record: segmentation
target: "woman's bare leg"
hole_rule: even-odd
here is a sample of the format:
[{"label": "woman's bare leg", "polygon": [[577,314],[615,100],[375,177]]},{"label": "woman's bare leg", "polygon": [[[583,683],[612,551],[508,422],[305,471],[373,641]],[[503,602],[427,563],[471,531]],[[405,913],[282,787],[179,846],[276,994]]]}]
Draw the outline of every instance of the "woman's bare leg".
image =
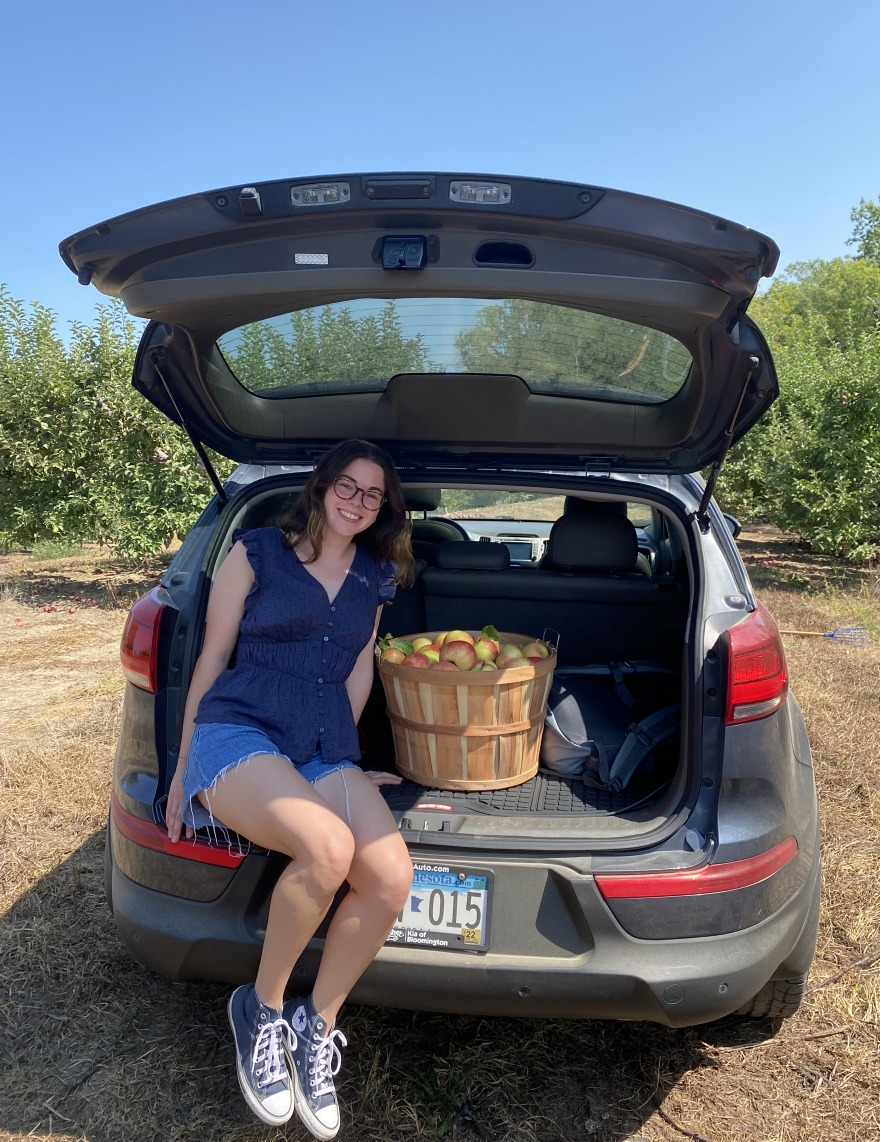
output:
[{"label": "woman's bare leg", "polygon": [[359,770],[347,769],[329,774],[317,783],[316,789],[349,825],[354,838],[354,855],[346,878],[350,889],[335,912],[326,936],[324,949],[312,996],[315,1007],[331,1027],[350,990],[379,951],[405,902],[412,881],[412,861],[392,815],[378,788]]},{"label": "woman's bare leg", "polygon": [[348,878],[356,843],[343,817],[285,759],[273,754],[259,755],[227,771],[210,790],[199,794],[200,801],[225,825],[257,845],[291,856],[291,862],[283,871],[273,891],[256,985],[257,995],[264,1004],[280,1010],[291,971],[328,910],[340,885]]}]

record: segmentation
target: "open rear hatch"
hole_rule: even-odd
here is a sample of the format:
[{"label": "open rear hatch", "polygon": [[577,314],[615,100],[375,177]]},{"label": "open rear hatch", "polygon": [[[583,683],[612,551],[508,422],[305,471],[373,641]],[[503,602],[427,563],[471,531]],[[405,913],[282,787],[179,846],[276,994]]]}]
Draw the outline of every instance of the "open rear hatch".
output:
[{"label": "open rear hatch", "polygon": [[[135,371],[135,386],[197,441],[241,462],[304,461],[345,436],[367,437],[384,446],[403,465],[440,462],[670,473],[697,470],[709,464],[760,417],[778,393],[776,378],[763,338],[744,313],[760,279],[773,273],[779,252],[769,238],[709,214],[635,195],[570,183],[434,173],[339,176],[277,181],[192,195],[121,216],[75,234],[61,244],[62,257],[80,281],[122,299],[132,314],[148,318]],[[369,354],[343,351],[367,343]]]}]

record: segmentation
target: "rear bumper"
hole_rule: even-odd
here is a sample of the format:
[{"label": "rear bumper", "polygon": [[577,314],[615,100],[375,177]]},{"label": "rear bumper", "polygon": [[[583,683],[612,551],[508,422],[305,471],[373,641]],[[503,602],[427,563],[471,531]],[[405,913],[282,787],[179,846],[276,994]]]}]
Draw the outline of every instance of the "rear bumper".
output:
[{"label": "rear bumper", "polygon": [[[702,1023],[725,1016],[750,1001],[770,978],[790,978],[807,972],[815,946],[819,869],[818,860],[796,892],[774,914],[752,927],[724,935],[686,939],[642,940],[625,933],[598,894],[578,894],[583,913],[560,927],[556,916],[546,918],[546,930],[564,938],[537,955],[494,951],[481,955],[386,945],[352,991],[351,1000],[370,1005],[453,1013],[548,1018],[647,1020],[675,1027]],[[134,958],[159,973],[177,979],[205,978],[237,984],[255,978],[264,935],[258,918],[242,913],[241,900],[252,899],[253,879],[265,874],[263,864],[249,869],[247,860],[226,893],[212,901],[190,901],[139,885],[113,866],[111,873],[113,910],[121,939]],[[324,941],[313,939],[294,971],[290,987],[299,991],[311,985]],[[532,943],[542,935],[542,916],[535,925]],[[499,943],[507,941],[499,924]],[[580,931],[581,940],[566,938]]]}]

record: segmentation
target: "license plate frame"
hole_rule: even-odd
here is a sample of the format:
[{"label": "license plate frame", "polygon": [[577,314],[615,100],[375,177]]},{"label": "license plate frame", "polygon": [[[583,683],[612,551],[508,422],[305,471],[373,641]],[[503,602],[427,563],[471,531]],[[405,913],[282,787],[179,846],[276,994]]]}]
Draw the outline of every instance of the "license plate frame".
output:
[{"label": "license plate frame", "polygon": [[[421,947],[436,950],[478,954],[485,953],[490,949],[491,919],[494,890],[494,876],[491,870],[469,866],[415,861],[412,885],[407,902],[386,940],[386,946]],[[422,915],[428,923],[420,925],[414,922]]]}]

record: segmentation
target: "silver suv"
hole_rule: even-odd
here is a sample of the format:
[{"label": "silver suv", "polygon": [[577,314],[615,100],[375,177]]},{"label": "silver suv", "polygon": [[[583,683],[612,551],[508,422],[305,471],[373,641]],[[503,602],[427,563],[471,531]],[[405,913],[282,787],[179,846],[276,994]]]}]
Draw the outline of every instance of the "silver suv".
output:
[{"label": "silver suv", "polygon": [[[778,251],[771,239],[712,215],[609,189],[547,181],[437,173],[388,173],[288,180],[212,191],[154,206],[84,230],[61,244],[71,271],[148,320],[133,373],[135,388],[186,431],[217,489],[161,580],[131,611],[121,649],[127,684],[107,834],[107,891],[122,940],[137,959],[167,976],[240,982],[253,978],[280,856],[242,844],[218,848],[203,837],[171,847],[162,823],[164,801],[177,754],[187,684],[200,647],[208,592],[236,528],[272,525],[300,489],[317,456],[342,437],[369,438],[392,453],[409,497],[418,577],[387,610],[387,634],[494,627],[557,640],[557,663],[538,773],[506,789],[448,789],[410,782],[384,789],[416,864],[413,896],[430,902],[417,917],[407,909],[351,997],[360,1002],[449,1012],[651,1020],[680,1027],[730,1014],[785,1016],[797,1009],[816,944],[820,874],[818,818],[810,749],[774,620],[755,597],[727,521],[711,498],[726,452],[762,415],[779,392],[771,354],[746,311],[759,281],[775,269]],[[368,767],[394,769],[398,762],[379,676],[359,727]],[[292,986],[302,992],[316,969],[320,930],[294,972]],[[231,479],[218,479],[206,448],[240,463]]]}]

